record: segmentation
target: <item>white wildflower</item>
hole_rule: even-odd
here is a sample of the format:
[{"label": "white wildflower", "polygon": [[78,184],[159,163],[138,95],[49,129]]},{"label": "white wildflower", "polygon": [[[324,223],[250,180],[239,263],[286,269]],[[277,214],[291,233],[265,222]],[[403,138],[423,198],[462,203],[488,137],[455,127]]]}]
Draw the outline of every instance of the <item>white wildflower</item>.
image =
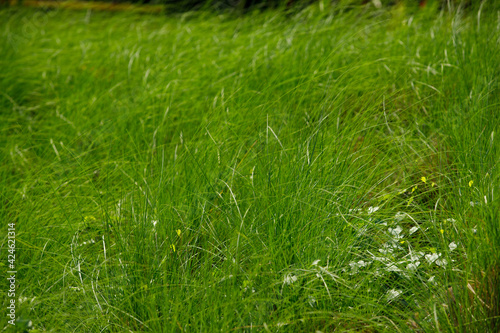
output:
[{"label": "white wildflower", "polygon": [[285,284],[289,285],[297,281],[297,277],[295,275],[291,274],[287,274],[286,276],[285,274],[284,280],[284,284]]},{"label": "white wildflower", "polygon": [[406,214],[407,213],[397,212],[394,218],[395,218],[396,221],[399,222],[403,220],[405,218]]},{"label": "white wildflower", "polygon": [[387,301],[389,302],[400,296],[402,293],[402,291],[393,289],[392,289],[387,292]]},{"label": "white wildflower", "polygon": [[416,230],[417,232],[419,228],[417,227],[412,227],[409,231],[409,233],[410,235],[416,232]]},{"label": "white wildflower", "polygon": [[308,302],[311,307],[314,307],[316,303],[316,299],[313,296],[309,295],[308,298]]},{"label": "white wildflower", "polygon": [[420,261],[417,261],[413,262],[407,265],[407,270],[411,271],[415,271],[420,264]]},{"label": "white wildflower", "polygon": [[446,266],[447,262],[447,260],[443,258],[444,259],[439,259],[434,262],[439,266]]},{"label": "white wildflower", "polygon": [[389,264],[388,266],[387,264],[386,271],[389,272],[399,272],[402,270],[397,267],[397,266],[393,264]]},{"label": "white wildflower", "polygon": [[379,211],[379,209],[378,205],[377,207],[372,207],[370,206],[367,211],[368,214],[371,214],[377,211],[378,209]]},{"label": "white wildflower", "polygon": [[374,261],[385,262],[389,260],[388,258],[384,257],[378,257],[373,254],[372,253],[368,251],[368,254],[369,252],[371,256]]},{"label": "white wildflower", "polygon": [[429,254],[425,255],[425,258],[429,264],[431,264],[437,260],[440,256],[440,255],[433,253],[434,254]]},{"label": "white wildflower", "polygon": [[385,248],[379,249],[379,253],[380,252],[383,254],[387,255],[393,252],[393,250],[391,246],[387,243],[384,243],[383,246]]},{"label": "white wildflower", "polygon": [[312,266],[317,266],[320,261],[320,259],[315,260],[312,264]]},{"label": "white wildflower", "polygon": [[410,254],[410,261],[414,262],[415,261],[419,261],[417,260],[424,256],[424,253],[420,251],[419,252],[411,253]]},{"label": "white wildflower", "polygon": [[457,248],[457,244],[454,242],[453,242],[449,244],[449,248],[451,252],[452,251]]},{"label": "white wildflower", "polygon": [[405,236],[400,233],[404,230],[399,226],[399,225],[395,227],[397,228],[389,228],[388,230],[391,235],[396,239],[400,239],[404,237]]},{"label": "white wildflower", "polygon": [[352,270],[352,274],[354,274],[358,272],[359,268],[361,268],[369,265],[370,263],[371,262],[366,262],[362,260],[361,260],[357,262],[350,262],[349,265],[350,265]]},{"label": "white wildflower", "polygon": [[360,229],[359,230],[357,236],[360,237],[365,235],[368,229],[367,226],[365,226]]}]

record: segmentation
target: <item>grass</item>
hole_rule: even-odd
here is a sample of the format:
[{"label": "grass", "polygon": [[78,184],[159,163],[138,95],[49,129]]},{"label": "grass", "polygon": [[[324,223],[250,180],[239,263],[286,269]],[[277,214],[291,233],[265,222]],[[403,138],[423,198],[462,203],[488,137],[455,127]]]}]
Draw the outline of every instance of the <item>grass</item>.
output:
[{"label": "grass", "polygon": [[148,5],[146,6],[128,3],[108,2],[71,1],[56,1],[26,0],[19,1],[17,0],[9,0],[8,2],[10,6],[19,6],[36,7],[43,11],[58,9],[75,10],[106,11],[123,11],[139,13],[159,14],[165,12],[165,5]]},{"label": "grass", "polygon": [[[499,124],[500,31],[497,10],[487,4],[480,9],[441,11],[431,5],[417,11],[401,6],[380,9],[314,5],[297,12],[250,12],[243,16],[199,12],[170,17],[124,13],[68,12],[13,8],[0,11],[0,143],[1,153],[0,176],[2,235],[2,279],[8,275],[7,223],[16,223],[16,327],[11,326],[3,314],[1,327],[8,331],[175,332],[249,331],[284,332],[497,332],[500,328],[500,271]],[[6,309],[10,298],[4,297],[1,308]]]}]

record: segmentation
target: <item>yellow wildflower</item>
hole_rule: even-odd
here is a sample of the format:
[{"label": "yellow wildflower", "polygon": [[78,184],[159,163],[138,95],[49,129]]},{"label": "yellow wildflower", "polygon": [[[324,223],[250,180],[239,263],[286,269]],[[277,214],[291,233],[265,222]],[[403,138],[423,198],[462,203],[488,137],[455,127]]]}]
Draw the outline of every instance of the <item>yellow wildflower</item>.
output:
[{"label": "yellow wildflower", "polygon": [[95,220],[97,219],[93,216],[85,216],[84,221],[84,222],[88,223],[97,221]]},{"label": "yellow wildflower", "polygon": [[424,183],[426,183],[427,180],[426,177],[421,177],[421,181]]},{"label": "yellow wildflower", "polygon": [[170,244],[172,245],[170,246],[174,253],[176,250],[176,248],[174,244]]},{"label": "yellow wildflower", "polygon": [[179,237],[181,234],[181,230],[179,229],[177,229],[176,232],[178,235]]},{"label": "yellow wildflower", "polygon": [[473,183],[473,180],[469,181],[469,187],[472,187]]}]

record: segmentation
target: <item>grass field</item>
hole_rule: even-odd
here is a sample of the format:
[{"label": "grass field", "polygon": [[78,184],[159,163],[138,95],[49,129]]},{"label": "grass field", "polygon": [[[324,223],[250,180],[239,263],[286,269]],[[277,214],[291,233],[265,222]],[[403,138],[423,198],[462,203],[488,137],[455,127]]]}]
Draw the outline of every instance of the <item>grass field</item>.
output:
[{"label": "grass field", "polygon": [[[424,8],[327,6],[322,2],[297,12],[267,11],[241,15],[197,12],[171,17],[123,13],[49,11],[15,8],[0,10],[0,185],[2,310],[0,325],[3,331],[70,332],[500,332],[500,132],[500,14],[492,7],[439,10],[431,4]],[[8,279],[15,268],[15,293],[7,296]],[[8,323],[10,300],[15,300],[15,326]]]}]

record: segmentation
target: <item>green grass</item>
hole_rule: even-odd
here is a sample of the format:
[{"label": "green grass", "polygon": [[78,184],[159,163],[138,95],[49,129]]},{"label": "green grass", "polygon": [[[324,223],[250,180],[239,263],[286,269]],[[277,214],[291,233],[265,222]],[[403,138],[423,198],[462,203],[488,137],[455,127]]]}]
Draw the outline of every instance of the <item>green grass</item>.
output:
[{"label": "green grass", "polygon": [[[46,12],[15,8],[0,11],[0,176],[2,236],[1,279],[7,277],[7,223],[16,224],[17,331],[23,331],[31,320],[33,331],[116,332],[210,332],[214,331],[313,332],[497,332],[500,328],[500,270],[499,129],[500,25],[497,11],[486,6],[480,10],[441,12],[432,6],[416,11],[399,6],[384,9],[312,6],[290,14],[277,11],[254,12],[244,15],[191,13],[176,17],[80,12]],[[2,297],[1,327],[11,331],[6,314],[9,297]]]}]

